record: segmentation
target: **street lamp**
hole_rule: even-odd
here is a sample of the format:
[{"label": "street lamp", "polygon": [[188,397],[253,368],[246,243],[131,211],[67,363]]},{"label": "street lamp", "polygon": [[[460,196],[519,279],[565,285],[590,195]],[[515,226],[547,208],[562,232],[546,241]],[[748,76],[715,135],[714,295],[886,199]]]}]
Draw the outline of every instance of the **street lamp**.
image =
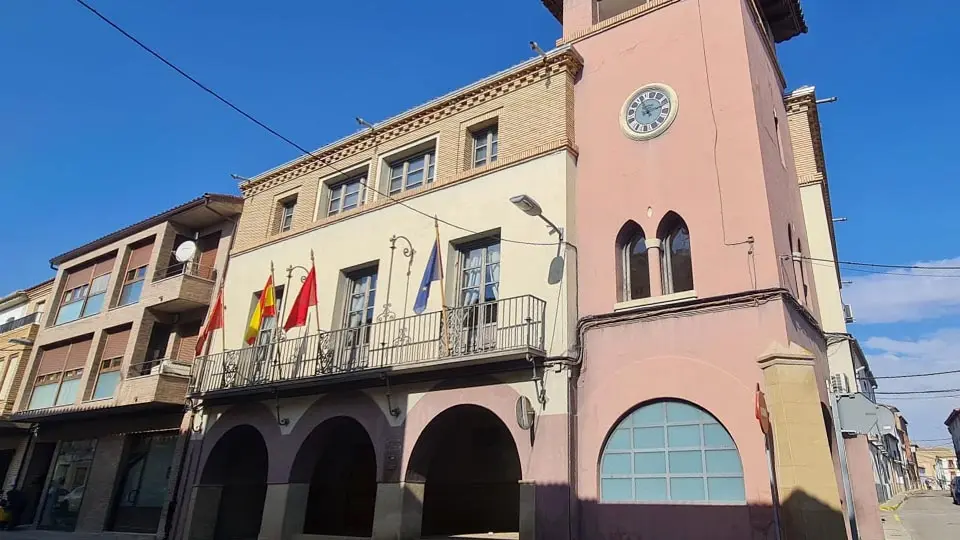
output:
[{"label": "street lamp", "polygon": [[10,338],[7,342],[11,343],[24,346],[31,346],[34,344],[34,340],[22,338]]},{"label": "street lamp", "polygon": [[510,198],[510,202],[529,216],[541,218],[550,228],[549,234],[557,233],[558,237],[557,255],[551,261],[548,273],[548,284],[558,284],[562,279],[564,268],[564,259],[561,254],[564,241],[563,234],[563,230],[543,215],[541,206],[531,197],[525,194],[521,194]]}]

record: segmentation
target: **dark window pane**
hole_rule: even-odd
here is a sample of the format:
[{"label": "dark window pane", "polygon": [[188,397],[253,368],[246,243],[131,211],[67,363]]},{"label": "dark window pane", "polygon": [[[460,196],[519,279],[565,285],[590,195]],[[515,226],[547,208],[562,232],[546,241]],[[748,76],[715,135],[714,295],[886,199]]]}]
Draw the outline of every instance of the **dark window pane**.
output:
[{"label": "dark window pane", "polygon": [[693,290],[692,264],[689,233],[684,225],[675,230],[670,239],[670,253],[671,273],[673,281],[672,292],[678,292]]},{"label": "dark window pane", "polygon": [[648,254],[643,234],[633,237],[626,247],[626,252],[627,274],[629,285],[627,300],[637,299],[650,297],[651,293],[650,287]]}]

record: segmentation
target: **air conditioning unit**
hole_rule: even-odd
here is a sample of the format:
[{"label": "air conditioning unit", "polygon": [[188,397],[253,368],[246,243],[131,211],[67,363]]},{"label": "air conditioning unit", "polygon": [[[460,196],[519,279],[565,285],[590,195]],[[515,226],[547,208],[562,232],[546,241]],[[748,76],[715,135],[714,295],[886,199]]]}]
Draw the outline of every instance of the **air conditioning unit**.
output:
[{"label": "air conditioning unit", "polygon": [[846,374],[838,373],[840,374],[832,374],[830,377],[831,388],[833,393],[839,395],[848,394],[850,393],[849,380]]},{"label": "air conditioning unit", "polygon": [[848,304],[843,304],[843,310],[844,318],[846,323],[854,323],[855,321],[854,315],[852,307]]}]

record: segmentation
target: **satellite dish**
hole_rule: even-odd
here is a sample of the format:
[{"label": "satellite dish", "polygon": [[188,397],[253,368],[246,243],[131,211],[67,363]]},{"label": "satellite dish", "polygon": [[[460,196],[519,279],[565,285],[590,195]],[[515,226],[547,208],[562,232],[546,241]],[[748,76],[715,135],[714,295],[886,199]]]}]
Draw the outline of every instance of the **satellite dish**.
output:
[{"label": "satellite dish", "polygon": [[560,283],[563,277],[564,268],[565,262],[563,257],[558,255],[551,260],[548,273],[548,283],[552,285],[555,284]]},{"label": "satellite dish", "polygon": [[535,411],[531,402],[526,396],[521,396],[517,398],[516,407],[516,417],[519,427],[524,430],[530,430],[534,423]]},{"label": "satellite dish", "polygon": [[175,257],[177,261],[183,263],[193,260],[194,256],[196,255],[197,249],[196,243],[188,240],[180,244],[175,251]]}]

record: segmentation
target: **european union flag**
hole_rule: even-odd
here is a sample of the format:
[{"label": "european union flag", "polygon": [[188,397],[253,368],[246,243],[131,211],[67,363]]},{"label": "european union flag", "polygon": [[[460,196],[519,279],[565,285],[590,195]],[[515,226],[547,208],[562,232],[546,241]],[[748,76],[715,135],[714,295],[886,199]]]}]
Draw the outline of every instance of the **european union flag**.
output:
[{"label": "european union flag", "polygon": [[429,296],[432,282],[442,280],[442,262],[440,252],[440,241],[438,235],[429,257],[418,291],[413,310],[416,314],[420,314],[424,312],[427,306]]}]

